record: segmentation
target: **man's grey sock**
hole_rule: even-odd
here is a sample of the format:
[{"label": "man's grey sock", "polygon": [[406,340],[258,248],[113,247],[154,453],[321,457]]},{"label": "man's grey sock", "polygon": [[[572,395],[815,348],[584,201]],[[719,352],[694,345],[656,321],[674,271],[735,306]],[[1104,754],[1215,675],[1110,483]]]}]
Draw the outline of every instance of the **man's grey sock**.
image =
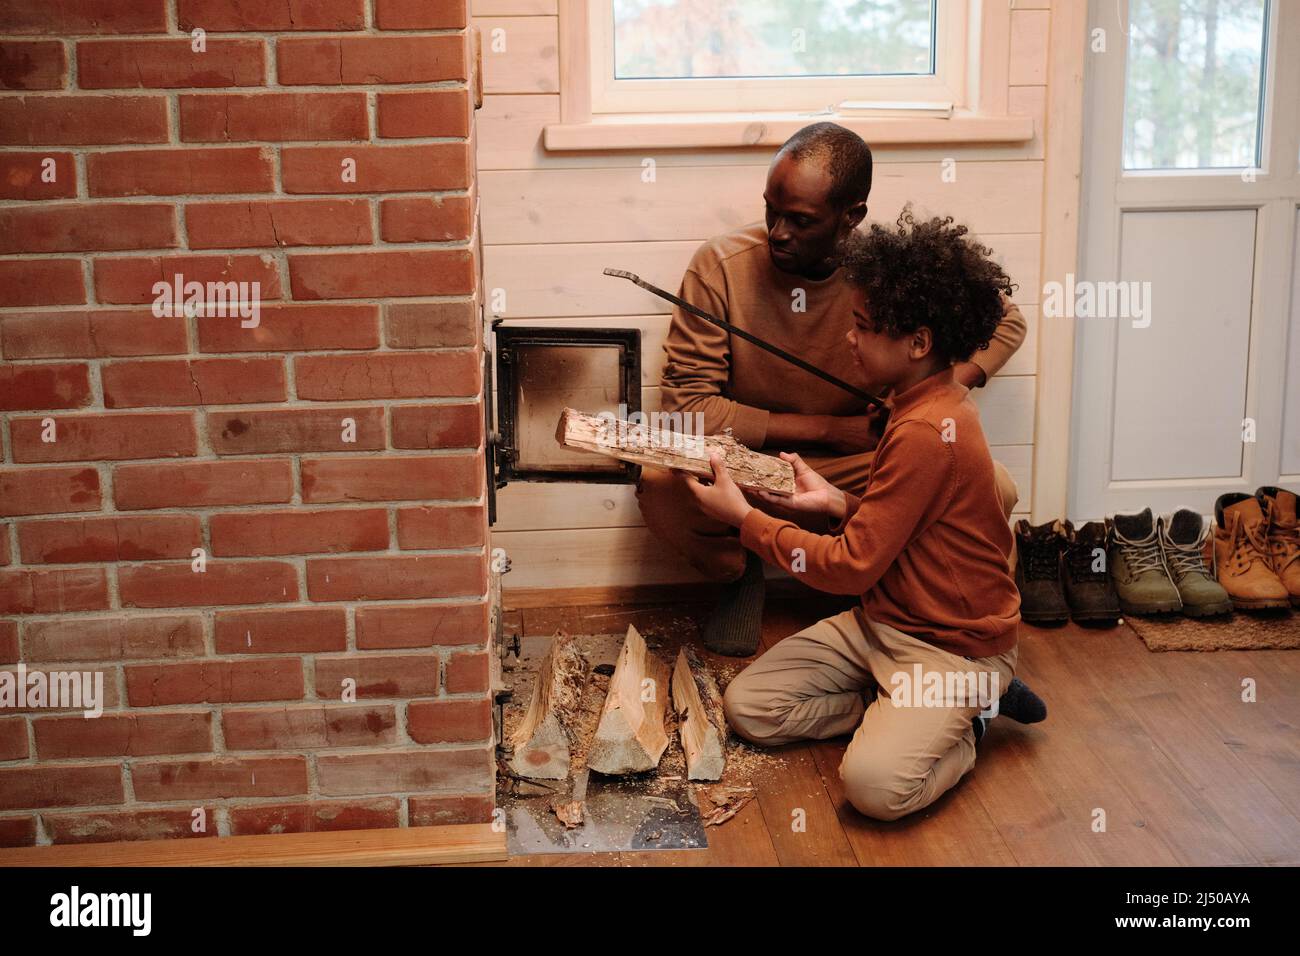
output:
[{"label": "man's grey sock", "polygon": [[999,701],[998,714],[1007,716],[1016,721],[1025,724],[1040,722],[1047,716],[1047,709],[1043,700],[1018,678],[1015,677]]},{"label": "man's grey sock", "polygon": [[752,656],[759,648],[762,618],[765,596],[765,585],[762,560],[751,552],[746,552],[745,570],[740,578],[728,584],[705,624],[702,641],[708,650],[722,655],[740,657]]}]

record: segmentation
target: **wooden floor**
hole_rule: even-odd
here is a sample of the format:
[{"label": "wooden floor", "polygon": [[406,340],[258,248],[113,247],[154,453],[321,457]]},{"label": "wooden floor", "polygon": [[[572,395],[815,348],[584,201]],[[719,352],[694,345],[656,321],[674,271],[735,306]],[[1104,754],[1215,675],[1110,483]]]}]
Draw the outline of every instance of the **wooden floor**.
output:
[{"label": "wooden floor", "polygon": [[[1047,721],[1030,727],[995,718],[979,749],[978,763],[960,784],[925,811],[889,824],[864,818],[845,802],[837,770],[847,739],[779,747],[787,769],[732,821],[708,831],[709,849],[512,857],[511,866],[922,865],[1300,865],[1300,651],[1151,653],[1129,628],[1085,629],[1072,624],[1060,629],[1023,628],[1018,674],[1043,696],[1050,708]],[[552,633],[557,625],[592,634],[594,621],[608,621],[612,633],[649,608],[531,608],[516,612],[515,624],[530,633]],[[837,609],[815,600],[769,600],[764,622],[764,649]],[[1257,703],[1241,702],[1243,679],[1255,680]],[[806,832],[792,832],[792,810],[806,811]],[[1105,812],[1105,832],[1093,831],[1099,811]]]}]

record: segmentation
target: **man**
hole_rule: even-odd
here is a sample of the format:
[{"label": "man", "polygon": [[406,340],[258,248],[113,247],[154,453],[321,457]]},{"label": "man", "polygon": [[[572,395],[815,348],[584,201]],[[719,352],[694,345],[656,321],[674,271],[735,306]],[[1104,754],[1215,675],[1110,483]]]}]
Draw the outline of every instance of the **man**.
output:
[{"label": "man", "polygon": [[[679,295],[685,300],[859,387],[866,385],[843,339],[852,321],[852,290],[839,274],[836,249],[866,217],[872,173],[872,152],[860,137],[835,123],[823,122],[804,127],[781,146],[769,168],[765,192],[766,220],[709,240],[697,250],[683,278]],[[680,309],[674,309],[665,349],[667,358],[662,385],[662,405],[665,412],[701,413],[706,435],[730,429],[736,440],[754,449],[801,450],[805,462],[838,488],[859,496],[864,490],[885,417],[851,395]],[[644,468],[637,496],[647,526],[677,549],[708,579],[729,583],[705,627],[704,641],[709,650],[734,656],[751,656],[758,647],[764,594],[762,561],[743,549],[733,528],[703,514],[681,481],[663,469]],[[1024,339],[1026,324],[1018,308],[1005,298],[1003,317],[987,349],[954,367],[955,381],[973,388],[981,386],[1011,357]],[[998,488],[1008,517],[1018,497],[1010,475],[998,464]]]}]

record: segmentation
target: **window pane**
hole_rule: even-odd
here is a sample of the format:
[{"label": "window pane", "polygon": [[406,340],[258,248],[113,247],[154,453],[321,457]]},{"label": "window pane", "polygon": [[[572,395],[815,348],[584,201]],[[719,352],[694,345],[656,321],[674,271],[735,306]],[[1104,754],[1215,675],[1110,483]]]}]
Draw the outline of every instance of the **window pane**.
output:
[{"label": "window pane", "polygon": [[633,0],[613,0],[615,79],[663,79],[744,77],[849,76],[898,74],[925,75],[933,73],[934,0]]},{"label": "window pane", "polygon": [[1125,102],[1124,168],[1128,169],[1202,169],[1258,166],[1267,0],[1131,0]]}]

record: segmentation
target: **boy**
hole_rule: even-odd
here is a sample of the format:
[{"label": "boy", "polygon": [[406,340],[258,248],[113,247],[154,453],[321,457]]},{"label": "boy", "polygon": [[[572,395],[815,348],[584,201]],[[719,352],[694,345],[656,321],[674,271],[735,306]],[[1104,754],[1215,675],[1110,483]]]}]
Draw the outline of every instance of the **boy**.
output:
[{"label": "boy", "polygon": [[[738,735],[767,746],[854,733],[839,770],[851,804],[868,816],[889,821],[921,809],[947,791],[972,767],[988,709],[1011,686],[1016,664],[1019,597],[1008,563],[1014,540],[996,486],[992,459],[967,388],[954,380],[953,366],[987,346],[1004,314],[1001,295],[1014,291],[1004,271],[950,218],[917,222],[906,208],[894,228],[876,225],[849,238],[841,268],[853,289],[854,326],[845,338],[871,389],[893,394],[893,408],[861,499],[837,489],[792,454],[781,454],[796,470],[794,498],[759,497],[802,519],[829,521],[830,534],[817,534],[754,508],[715,458],[713,484],[686,479],[704,512],[739,528],[743,545],[825,592],[861,595],[861,607],[826,619],[782,641],[734,679],[724,697],[725,715]],[[1000,702],[1004,711],[1042,704],[1020,684]]]}]

